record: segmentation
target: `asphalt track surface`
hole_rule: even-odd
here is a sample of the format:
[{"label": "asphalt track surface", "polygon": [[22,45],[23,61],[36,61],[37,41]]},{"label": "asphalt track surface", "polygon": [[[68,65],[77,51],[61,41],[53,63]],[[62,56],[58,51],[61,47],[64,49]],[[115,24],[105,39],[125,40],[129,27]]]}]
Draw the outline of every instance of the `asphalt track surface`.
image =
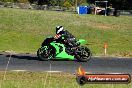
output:
[{"label": "asphalt track surface", "polygon": [[[87,72],[94,73],[127,73],[132,74],[132,58],[122,58],[106,57],[92,57],[90,61],[86,62],[69,61],[56,61],[58,60],[52,61],[39,61],[36,55],[24,54],[16,54],[12,55],[8,54],[0,54],[0,71],[5,71],[8,63],[8,67],[7,70],[19,70],[36,71],[59,71],[73,73],[77,70],[79,66],[82,66]],[[9,59],[9,57],[10,58],[10,62]],[[9,61],[9,64],[8,62]]]}]

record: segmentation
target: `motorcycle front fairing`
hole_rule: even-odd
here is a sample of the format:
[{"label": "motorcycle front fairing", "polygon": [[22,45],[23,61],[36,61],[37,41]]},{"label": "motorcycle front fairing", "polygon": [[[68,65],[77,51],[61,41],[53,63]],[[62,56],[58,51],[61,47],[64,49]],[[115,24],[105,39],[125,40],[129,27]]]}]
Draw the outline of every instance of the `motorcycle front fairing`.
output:
[{"label": "motorcycle front fairing", "polygon": [[66,48],[64,45],[64,44],[53,42],[51,43],[50,44],[55,48],[56,52],[56,58],[59,59],[65,59],[74,60],[74,56],[70,55],[67,54],[65,50]]},{"label": "motorcycle front fairing", "polygon": [[65,44],[64,46],[63,42],[61,42],[64,38],[63,39],[63,35],[62,37],[56,40],[52,37],[47,37],[44,41],[41,46],[43,47],[48,45],[49,46],[50,45],[54,47],[55,51],[55,55],[56,59],[65,59],[74,60],[74,56],[70,55],[67,53],[66,54],[65,48],[66,50]]}]

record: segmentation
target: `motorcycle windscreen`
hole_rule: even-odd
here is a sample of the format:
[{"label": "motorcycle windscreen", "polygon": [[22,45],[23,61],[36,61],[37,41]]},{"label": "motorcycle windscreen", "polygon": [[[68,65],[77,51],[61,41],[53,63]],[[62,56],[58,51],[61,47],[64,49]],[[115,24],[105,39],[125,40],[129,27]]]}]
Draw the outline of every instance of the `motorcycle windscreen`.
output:
[{"label": "motorcycle windscreen", "polygon": [[80,39],[76,42],[79,42],[81,44],[86,44],[86,40],[82,39]]}]

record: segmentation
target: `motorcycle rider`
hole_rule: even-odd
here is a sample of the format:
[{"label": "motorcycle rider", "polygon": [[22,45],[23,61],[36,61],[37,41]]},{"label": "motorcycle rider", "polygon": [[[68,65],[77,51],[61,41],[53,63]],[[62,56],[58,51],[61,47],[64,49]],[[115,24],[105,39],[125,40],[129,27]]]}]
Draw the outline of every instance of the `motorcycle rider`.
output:
[{"label": "motorcycle rider", "polygon": [[67,46],[71,48],[77,46],[81,44],[77,43],[76,38],[70,33],[66,30],[65,31],[63,26],[57,26],[56,29],[56,36],[55,34],[54,38],[57,42],[61,42]]}]

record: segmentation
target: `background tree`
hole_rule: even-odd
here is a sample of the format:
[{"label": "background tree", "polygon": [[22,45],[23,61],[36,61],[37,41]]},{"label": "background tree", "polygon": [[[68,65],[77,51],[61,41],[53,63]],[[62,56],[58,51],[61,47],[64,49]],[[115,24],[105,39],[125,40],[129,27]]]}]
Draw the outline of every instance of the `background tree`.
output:
[{"label": "background tree", "polygon": [[17,0],[17,2],[22,3],[26,3],[30,1],[26,0]]},{"label": "background tree", "polygon": [[27,0],[31,3],[34,3],[38,1],[39,0]]},{"label": "background tree", "polygon": [[[68,7],[68,3],[72,5],[73,6],[75,6],[77,4],[78,6],[83,5],[87,5],[87,2],[89,4],[90,3],[94,4],[95,2],[96,1],[103,1],[105,0],[2,0],[0,1],[7,2],[25,2],[23,3],[28,2],[32,3],[37,2],[38,5],[45,5],[43,4],[47,5],[58,6],[63,6],[65,2],[65,5],[66,3]],[[127,10],[132,9],[132,0],[108,0],[108,5],[112,4],[113,8],[119,9],[122,10],[122,9]],[[77,3],[75,2],[77,1]]]},{"label": "background tree", "polygon": [[70,0],[69,2],[68,0],[64,2],[63,6],[67,8],[68,10],[70,6],[71,7],[72,6],[70,2]]},{"label": "background tree", "polygon": [[0,0],[0,1],[5,2],[16,2],[18,0]]},{"label": "background tree", "polygon": [[37,3],[39,5],[41,5],[48,4],[49,0],[38,0]]},{"label": "background tree", "polygon": [[66,0],[57,0],[57,5],[59,6],[63,6],[63,5],[65,1]]},{"label": "background tree", "polygon": [[57,4],[57,0],[49,0],[47,4],[50,6],[56,6]]},{"label": "background tree", "polygon": [[63,6],[64,2],[64,0],[38,0],[37,3],[38,1],[38,5],[42,5],[45,4],[51,6]]}]

